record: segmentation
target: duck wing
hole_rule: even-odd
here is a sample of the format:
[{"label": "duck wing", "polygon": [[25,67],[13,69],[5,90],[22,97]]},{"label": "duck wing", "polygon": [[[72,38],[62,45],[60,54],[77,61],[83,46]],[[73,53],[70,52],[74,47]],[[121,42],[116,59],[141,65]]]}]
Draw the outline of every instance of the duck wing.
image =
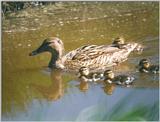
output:
[{"label": "duck wing", "polygon": [[111,66],[116,65],[118,64],[116,63],[120,63],[126,60],[131,51],[133,51],[135,47],[128,45],[125,46],[121,49],[119,49],[119,48],[106,45],[96,46],[98,45],[85,45],[87,46],[83,46],[77,49],[72,51],[65,55],[64,65],[65,65],[67,69],[74,69],[72,70],[78,69],[83,66],[89,67],[91,70],[95,70],[104,69]]},{"label": "duck wing", "polygon": [[87,45],[89,46],[84,46],[80,48],[77,49],[75,54],[72,58],[72,60],[76,60],[85,61],[94,59],[104,54],[116,52],[118,48],[104,45],[99,46],[95,45]]},{"label": "duck wing", "polygon": [[84,45],[86,46],[82,46],[78,48],[75,50],[71,51],[64,56],[65,59],[69,59],[72,60],[73,58],[73,60],[79,55],[83,54],[83,53],[88,51],[89,50],[93,50],[91,49],[99,47],[96,45]]},{"label": "duck wing", "polygon": [[117,55],[117,56],[121,54],[122,53],[127,52],[129,52],[125,50],[127,49],[120,49],[116,47],[111,47],[107,46],[107,47],[104,45],[100,46],[96,46],[95,48],[90,47],[92,46],[87,46],[86,48],[81,50],[75,54],[72,58],[72,60],[77,60],[84,61],[93,60],[101,56],[105,56],[109,58],[114,57]]}]

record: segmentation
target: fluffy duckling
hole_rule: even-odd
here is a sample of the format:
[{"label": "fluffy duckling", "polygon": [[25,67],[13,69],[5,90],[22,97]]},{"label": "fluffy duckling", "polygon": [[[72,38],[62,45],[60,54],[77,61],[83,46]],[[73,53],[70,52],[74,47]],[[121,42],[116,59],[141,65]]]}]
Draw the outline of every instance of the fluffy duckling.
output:
[{"label": "fluffy duckling", "polygon": [[79,70],[79,77],[82,81],[89,82],[95,82],[102,79],[103,78],[103,74],[101,73],[90,73],[89,68],[85,67],[81,67]]},{"label": "fluffy duckling", "polygon": [[139,71],[145,73],[150,73],[148,72],[155,73],[159,73],[159,66],[157,65],[151,65],[149,61],[146,59],[142,59],[141,61],[140,59],[139,66],[140,66]]},{"label": "fluffy duckling", "polygon": [[116,48],[122,49],[123,47],[124,44],[125,46],[125,42],[124,38],[120,37],[118,37],[114,39],[113,44],[112,42],[113,47],[118,47]]},{"label": "fluffy duckling", "polygon": [[[125,44],[125,39],[122,37],[118,37],[114,39],[112,45],[114,47],[118,47],[116,48],[122,49],[126,47],[124,46],[128,44],[126,42]],[[139,53],[142,53],[143,49],[143,46],[141,44],[137,44],[137,45],[134,50],[135,51]]]},{"label": "fluffy duckling", "polygon": [[119,85],[125,85],[126,86],[132,84],[135,78],[130,76],[124,75],[115,76],[113,72],[110,70],[106,70],[104,73],[105,80],[103,80],[107,83],[111,83]]}]

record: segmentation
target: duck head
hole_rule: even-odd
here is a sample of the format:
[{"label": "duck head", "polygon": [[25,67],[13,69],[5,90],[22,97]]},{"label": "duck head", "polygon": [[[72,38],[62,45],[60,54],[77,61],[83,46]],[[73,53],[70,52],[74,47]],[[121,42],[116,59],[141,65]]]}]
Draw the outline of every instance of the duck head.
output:
[{"label": "duck head", "polygon": [[147,68],[146,69],[150,67],[150,64],[147,59],[143,59],[139,62],[139,66],[143,68]]},{"label": "duck head", "polygon": [[63,43],[59,38],[55,37],[51,37],[46,39],[45,39],[41,45],[35,50],[30,53],[29,52],[29,56],[34,56],[41,53],[46,52],[50,52],[52,55],[51,59],[49,63],[48,67],[52,68],[55,67],[55,64],[58,59],[62,57],[64,51],[64,47]]},{"label": "duck head", "polygon": [[88,76],[90,72],[88,68],[86,67],[81,67],[79,70],[80,75],[83,76]]},{"label": "duck head", "polygon": [[116,37],[118,38],[115,38],[112,44],[114,44],[116,46],[124,44],[125,42],[124,38],[120,37]]},{"label": "duck head", "polygon": [[104,73],[104,77],[107,79],[114,79],[115,76],[112,70],[106,70]]}]

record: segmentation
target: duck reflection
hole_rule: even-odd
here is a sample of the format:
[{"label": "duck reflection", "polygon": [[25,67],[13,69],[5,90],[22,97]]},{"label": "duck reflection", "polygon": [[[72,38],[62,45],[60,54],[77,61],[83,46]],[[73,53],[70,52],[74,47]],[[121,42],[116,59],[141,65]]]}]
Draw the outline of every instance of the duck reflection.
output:
[{"label": "duck reflection", "polygon": [[89,89],[89,83],[84,81],[81,81],[79,85],[77,85],[80,91],[85,92]]},{"label": "duck reflection", "polygon": [[114,84],[109,83],[105,82],[103,87],[102,87],[104,91],[107,95],[112,95],[116,87],[116,85]]},{"label": "duck reflection", "polygon": [[[100,82],[96,82],[98,83],[94,85],[103,84],[103,87],[102,88],[107,95],[112,95],[116,87],[116,84],[106,83],[108,82],[98,81]],[[92,84],[84,81],[80,81],[80,82],[77,86],[81,92],[87,92],[89,88],[89,85]]]},{"label": "duck reflection", "polygon": [[51,73],[51,79],[52,83],[48,86],[40,85],[35,84],[37,85],[34,84],[34,87],[42,94],[44,98],[50,101],[52,101],[60,99],[64,94],[64,83],[62,79],[62,72],[59,70],[53,70]]}]

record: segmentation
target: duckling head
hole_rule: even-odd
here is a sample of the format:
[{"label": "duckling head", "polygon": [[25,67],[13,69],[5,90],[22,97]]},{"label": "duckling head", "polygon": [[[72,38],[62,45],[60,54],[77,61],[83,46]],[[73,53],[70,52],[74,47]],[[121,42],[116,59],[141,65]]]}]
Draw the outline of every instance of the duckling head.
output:
[{"label": "duckling head", "polygon": [[149,61],[146,59],[141,59],[139,63],[139,66],[142,66],[143,62]]},{"label": "duckling head", "polygon": [[114,77],[114,74],[112,70],[106,70],[104,73],[104,77],[110,79],[114,79],[115,75]]},{"label": "duckling head", "polygon": [[147,59],[143,59],[139,62],[139,66],[147,69],[148,68],[150,67],[150,64]]},{"label": "duckling head", "polygon": [[124,38],[120,37],[116,37],[118,38],[115,38],[112,44],[116,45],[120,45],[125,43],[125,42]]},{"label": "duckling head", "polygon": [[81,67],[79,70],[80,75],[83,76],[88,76],[90,72],[89,69],[90,68],[85,67]]},{"label": "duckling head", "polygon": [[52,56],[51,60],[48,66],[51,68],[54,66],[55,66],[55,61],[62,56],[64,51],[64,47],[63,43],[59,38],[55,37],[51,37],[46,39],[45,39],[41,45],[35,50],[30,53],[29,52],[29,56],[34,56],[40,53],[45,52],[49,52],[53,55]]}]

